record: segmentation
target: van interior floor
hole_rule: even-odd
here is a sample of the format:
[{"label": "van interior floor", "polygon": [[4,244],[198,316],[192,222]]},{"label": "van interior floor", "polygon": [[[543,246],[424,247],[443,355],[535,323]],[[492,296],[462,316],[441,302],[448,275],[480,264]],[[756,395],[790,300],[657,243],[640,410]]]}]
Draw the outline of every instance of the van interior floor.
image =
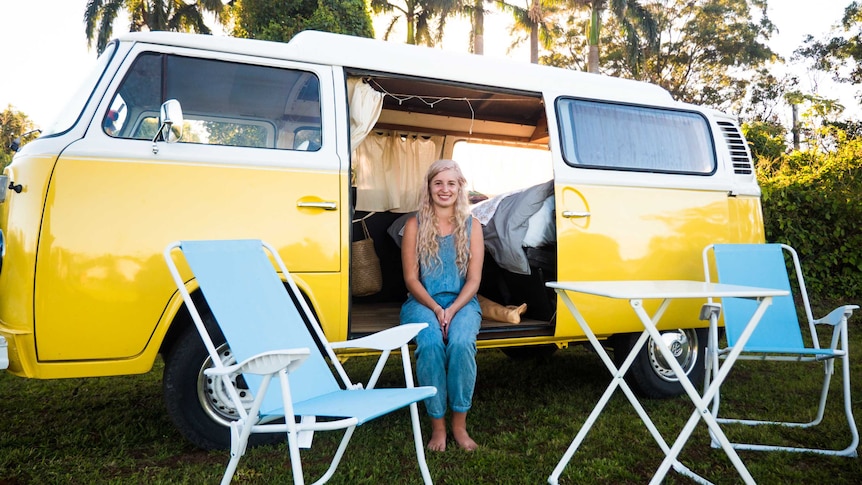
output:
[{"label": "van interior floor", "polygon": [[[399,318],[401,303],[353,303],[351,310],[351,320],[349,328],[349,335],[353,338],[383,330],[399,324]],[[521,323],[515,324],[483,319],[478,339],[509,338],[548,335],[554,335],[554,322],[526,318],[522,318]]]}]

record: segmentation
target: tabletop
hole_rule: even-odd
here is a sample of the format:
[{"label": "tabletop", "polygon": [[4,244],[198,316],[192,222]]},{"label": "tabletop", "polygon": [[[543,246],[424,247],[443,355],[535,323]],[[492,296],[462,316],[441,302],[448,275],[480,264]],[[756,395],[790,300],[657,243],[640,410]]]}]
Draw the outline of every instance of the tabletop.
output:
[{"label": "tabletop", "polygon": [[550,288],[619,299],[710,298],[734,297],[749,298],[756,298],[788,295],[790,291],[779,289],[765,288],[717,283],[691,280],[625,280],[623,281],[562,281],[545,283]]}]

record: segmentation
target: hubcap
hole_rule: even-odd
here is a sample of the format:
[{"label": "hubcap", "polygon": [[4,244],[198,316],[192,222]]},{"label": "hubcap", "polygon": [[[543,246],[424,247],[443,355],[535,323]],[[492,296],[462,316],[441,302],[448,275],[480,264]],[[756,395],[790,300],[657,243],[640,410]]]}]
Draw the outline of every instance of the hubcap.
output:
[{"label": "hubcap", "polygon": [[[661,336],[664,342],[686,374],[690,373],[698,360],[699,344],[696,329],[679,329],[663,332]],[[654,341],[651,338],[647,345],[650,364],[656,374],[662,379],[669,382],[678,382],[678,378],[662,354]]]},{"label": "hubcap", "polygon": [[[213,367],[211,358],[207,358],[200,369],[198,376],[198,397],[202,407],[212,420],[229,427],[229,422],[237,420],[239,415],[223,383],[222,379],[205,375],[204,370]],[[231,381],[236,385],[239,381],[240,397],[246,411],[251,408],[253,397],[242,379],[242,375],[231,375]],[[227,366],[237,363],[226,343],[222,344],[217,350],[222,363]]]}]

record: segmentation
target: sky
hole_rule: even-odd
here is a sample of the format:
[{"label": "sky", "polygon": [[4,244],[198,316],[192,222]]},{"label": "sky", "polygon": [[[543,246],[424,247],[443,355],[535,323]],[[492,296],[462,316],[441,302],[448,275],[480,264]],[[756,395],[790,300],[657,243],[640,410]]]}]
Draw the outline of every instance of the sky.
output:
[{"label": "sky", "polygon": [[[87,0],[0,0],[0,47],[4,56],[0,71],[0,110],[4,110],[8,105],[25,114],[38,126],[47,127],[96,62],[95,50],[88,49],[83,20]],[[817,8],[811,8],[811,0],[770,0],[768,15],[780,31],[770,42],[772,49],[787,59],[809,33],[818,38],[828,31],[830,26],[839,22],[845,8],[853,0],[817,0]],[[506,56],[509,40],[494,41],[490,36],[490,31],[508,35],[506,14],[495,14],[486,18],[485,55],[501,57]],[[817,82],[821,93],[832,98],[838,92],[845,106],[858,106],[852,98],[853,90],[848,87],[824,89],[830,82],[825,74],[813,76],[808,73],[801,73],[800,78],[805,83]],[[454,36],[444,41],[443,49],[467,51],[467,39]],[[528,55],[522,51],[510,54],[527,60]],[[382,35],[383,27],[375,25],[378,35]]]}]

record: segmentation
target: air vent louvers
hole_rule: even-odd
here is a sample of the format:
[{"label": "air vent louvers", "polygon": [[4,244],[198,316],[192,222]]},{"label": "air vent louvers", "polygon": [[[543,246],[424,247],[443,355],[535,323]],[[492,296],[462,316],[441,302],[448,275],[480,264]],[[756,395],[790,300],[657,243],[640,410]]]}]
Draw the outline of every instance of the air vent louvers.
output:
[{"label": "air vent louvers", "polygon": [[741,175],[751,175],[753,172],[753,164],[748,147],[738,128],[732,123],[720,120],[717,124],[721,127],[722,133],[729,147],[734,173]]}]

